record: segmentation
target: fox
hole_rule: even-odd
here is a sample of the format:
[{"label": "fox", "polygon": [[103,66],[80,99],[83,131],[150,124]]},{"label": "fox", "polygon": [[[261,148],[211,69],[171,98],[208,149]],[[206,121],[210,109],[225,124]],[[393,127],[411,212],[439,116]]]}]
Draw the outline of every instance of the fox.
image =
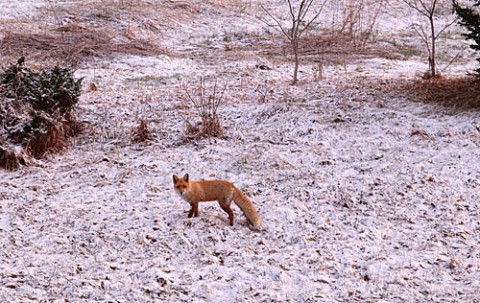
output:
[{"label": "fox", "polygon": [[195,181],[190,180],[189,175],[187,173],[182,177],[178,177],[177,175],[173,175],[174,190],[180,197],[191,205],[191,208],[188,213],[188,218],[194,217],[198,217],[199,213],[198,204],[200,202],[217,201],[221,207],[228,215],[230,226],[234,226],[234,214],[230,206],[232,200],[240,208],[249,222],[255,229],[259,229],[261,225],[261,220],[252,202],[232,183],[224,180],[217,180]]}]

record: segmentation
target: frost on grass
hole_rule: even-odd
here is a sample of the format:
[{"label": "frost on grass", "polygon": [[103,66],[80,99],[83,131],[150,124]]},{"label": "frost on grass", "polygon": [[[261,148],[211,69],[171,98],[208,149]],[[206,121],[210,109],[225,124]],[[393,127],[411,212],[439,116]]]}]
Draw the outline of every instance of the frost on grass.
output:
[{"label": "frost on grass", "polygon": [[[0,228],[5,235],[0,242],[3,260],[0,273],[2,299],[9,301],[78,300],[90,301],[113,300],[124,302],[158,300],[213,302],[259,301],[280,302],[290,301],[379,300],[398,302],[425,300],[456,302],[475,298],[478,286],[478,166],[480,134],[477,129],[477,112],[467,112],[451,116],[439,107],[385,99],[383,107],[378,107],[367,94],[362,101],[350,97],[356,96],[355,88],[338,93],[333,86],[311,86],[308,91],[323,98],[303,99],[303,92],[294,90],[289,93],[297,100],[288,104],[263,103],[227,104],[223,110],[229,137],[221,139],[209,139],[192,144],[179,144],[181,116],[175,107],[162,111],[165,128],[178,136],[166,136],[139,150],[135,145],[119,146],[107,138],[78,147],[62,156],[63,161],[54,161],[3,176],[1,180],[2,210]],[[218,178],[233,181],[252,199],[265,225],[262,232],[252,232],[238,208],[236,224],[231,227],[216,203],[202,203],[200,218],[187,219],[188,206],[171,190],[171,173],[190,172],[192,178]]]},{"label": "frost on grass", "polygon": [[[198,57],[164,58],[118,57],[82,69],[79,73],[99,77],[99,90],[82,94],[78,112],[90,125],[88,133],[78,138],[74,149],[14,172],[3,173],[0,180],[0,301],[13,302],[65,301],[76,302],[108,301],[127,302],[171,301],[176,302],[472,302],[478,298],[479,280],[479,202],[480,116],[476,111],[456,111],[433,104],[416,103],[405,97],[393,97],[382,90],[383,77],[411,74],[420,63],[415,61],[366,60],[342,66],[327,65],[325,81],[293,87],[284,85],[289,77],[289,65],[259,55],[220,57],[213,47],[202,53],[196,43],[209,35],[209,23],[196,22],[194,42],[176,43],[173,31],[165,35],[169,47],[199,51]],[[236,223],[231,228],[217,203],[202,203],[200,218],[187,219],[188,206],[172,190],[171,175],[186,172],[194,179],[226,179],[236,184],[254,203],[264,224],[262,232],[252,232],[239,209],[235,207]],[[218,110],[225,136],[183,142],[185,101],[182,85],[175,78],[194,79],[206,73],[229,79],[229,96]],[[123,81],[127,75],[142,77],[156,74],[168,76],[168,85],[127,87]],[[148,144],[131,143],[132,129],[138,128],[139,106],[153,138]],[[235,24],[231,20],[238,11],[232,10],[230,16],[216,15],[215,21],[224,21],[215,30],[231,29]],[[380,78],[375,89],[366,89],[351,75]],[[187,4],[191,15],[216,8],[205,2]],[[267,62],[273,70],[259,70],[254,64]],[[177,30],[186,32],[195,26],[186,22]],[[221,39],[211,39],[218,51]],[[308,67],[303,67],[305,78],[310,75]],[[188,40],[188,35],[177,35],[179,39]]]}]

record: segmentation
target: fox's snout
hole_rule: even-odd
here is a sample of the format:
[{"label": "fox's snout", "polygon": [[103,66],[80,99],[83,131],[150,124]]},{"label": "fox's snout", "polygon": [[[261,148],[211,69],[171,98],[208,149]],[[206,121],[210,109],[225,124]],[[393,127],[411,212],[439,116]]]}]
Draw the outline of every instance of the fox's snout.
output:
[{"label": "fox's snout", "polygon": [[177,185],[179,186],[175,186],[175,190],[179,193],[183,195],[185,192],[186,194],[187,188],[188,187],[181,185]]}]

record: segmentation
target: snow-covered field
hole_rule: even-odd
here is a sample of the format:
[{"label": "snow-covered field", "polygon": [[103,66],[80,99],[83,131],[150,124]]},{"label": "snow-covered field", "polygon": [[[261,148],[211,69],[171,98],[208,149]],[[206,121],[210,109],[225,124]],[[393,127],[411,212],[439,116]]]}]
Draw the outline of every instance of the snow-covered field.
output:
[{"label": "snow-covered field", "polygon": [[[313,64],[305,63],[300,71],[301,85],[290,87],[291,63],[263,54],[259,49],[248,51],[248,38],[236,40],[234,33],[262,32],[266,27],[254,17],[259,8],[257,1],[195,1],[182,12],[197,16],[188,22],[170,17],[176,28],[165,27],[160,34],[171,54],[153,57],[125,55],[84,63],[76,74],[98,84],[99,91],[84,91],[76,114],[89,125],[86,133],[77,139],[69,150],[13,172],[0,172],[0,302],[477,302],[480,297],[480,196],[480,114],[476,111],[458,111],[392,96],[370,86],[380,78],[389,79],[412,77],[426,70],[421,57],[400,59],[368,58],[325,66],[324,81],[313,81]],[[226,179],[236,184],[253,201],[264,223],[262,231],[251,231],[239,209],[235,207],[236,224],[230,228],[225,214],[216,203],[201,203],[199,218],[187,219],[188,206],[172,191],[172,174],[189,173],[192,179]],[[228,85],[219,112],[226,137],[182,142],[186,119],[196,119],[185,91],[197,85],[200,76],[215,76]],[[147,120],[155,140],[145,143],[132,143],[131,136],[141,117]],[[397,23],[399,32],[409,26],[394,18],[391,9],[380,20],[378,32],[391,30],[386,20]],[[463,73],[476,62],[465,57],[448,69],[451,74]],[[223,42],[232,44],[240,50],[222,54]],[[273,70],[256,69],[256,64],[265,64]],[[393,31],[392,38],[401,41],[403,35]],[[267,2],[278,9],[280,1]],[[186,1],[168,1],[186,6]]]}]

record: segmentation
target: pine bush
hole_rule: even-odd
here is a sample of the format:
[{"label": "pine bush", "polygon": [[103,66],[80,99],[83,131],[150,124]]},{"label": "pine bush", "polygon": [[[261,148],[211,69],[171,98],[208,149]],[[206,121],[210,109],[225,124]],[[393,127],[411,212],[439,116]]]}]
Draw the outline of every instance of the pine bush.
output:
[{"label": "pine bush", "polygon": [[[453,0],[453,7],[455,11],[459,17],[459,24],[467,29],[468,32],[463,35],[467,38],[465,39],[473,40],[474,44],[471,44],[470,47],[477,52],[480,51],[480,10],[479,12],[480,4],[480,0],[475,0],[471,7],[463,7],[455,0]],[[476,75],[480,77],[480,68],[475,69]],[[477,58],[477,60],[480,64],[480,58]]]}]

